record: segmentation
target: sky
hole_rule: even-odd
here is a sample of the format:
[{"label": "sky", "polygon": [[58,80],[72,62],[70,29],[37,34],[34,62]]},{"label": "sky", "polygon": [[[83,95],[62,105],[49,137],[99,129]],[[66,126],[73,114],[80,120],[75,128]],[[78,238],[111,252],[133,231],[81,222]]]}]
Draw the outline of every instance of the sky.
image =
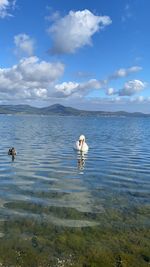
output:
[{"label": "sky", "polygon": [[130,112],[140,111],[138,112],[150,113],[150,77],[149,73],[150,51],[150,17],[149,13],[150,7],[150,0],[78,0],[74,1],[68,0],[0,0],[0,104],[27,104],[32,106],[43,107],[58,103],[63,105],[86,110],[96,110],[113,111],[122,110]]}]

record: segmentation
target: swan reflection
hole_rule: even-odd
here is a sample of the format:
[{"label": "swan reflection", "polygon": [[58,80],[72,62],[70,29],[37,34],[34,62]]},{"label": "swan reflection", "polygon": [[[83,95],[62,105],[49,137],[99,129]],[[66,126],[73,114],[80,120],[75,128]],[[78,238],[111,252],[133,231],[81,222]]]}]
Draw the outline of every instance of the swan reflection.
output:
[{"label": "swan reflection", "polygon": [[77,165],[79,170],[84,170],[85,166],[85,162],[87,157],[87,152],[79,151],[77,155]]}]

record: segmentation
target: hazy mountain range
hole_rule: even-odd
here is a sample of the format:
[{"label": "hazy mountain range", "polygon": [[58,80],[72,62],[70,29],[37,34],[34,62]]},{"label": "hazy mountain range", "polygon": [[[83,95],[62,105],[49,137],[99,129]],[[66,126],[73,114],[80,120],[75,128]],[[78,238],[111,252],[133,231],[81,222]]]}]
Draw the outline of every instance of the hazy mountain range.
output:
[{"label": "hazy mountain range", "polygon": [[91,111],[81,110],[70,107],[66,107],[62,105],[58,104],[55,104],[50,106],[41,108],[33,107],[29,105],[0,105],[0,114],[27,114],[46,115],[60,115],[64,116],[68,115],[85,116],[119,116],[140,117],[146,117],[150,116],[150,114],[146,114],[138,112],[130,113],[123,111],[110,112],[102,111]]}]

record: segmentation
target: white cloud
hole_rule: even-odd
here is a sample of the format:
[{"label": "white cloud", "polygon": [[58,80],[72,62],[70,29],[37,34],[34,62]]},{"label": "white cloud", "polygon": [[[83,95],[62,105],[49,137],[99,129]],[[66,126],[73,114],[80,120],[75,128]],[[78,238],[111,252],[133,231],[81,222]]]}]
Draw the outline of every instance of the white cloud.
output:
[{"label": "white cloud", "polygon": [[20,55],[25,55],[29,56],[33,55],[34,51],[34,45],[35,43],[33,39],[31,38],[26,34],[22,33],[23,34],[19,34],[15,36],[14,37],[14,42],[16,46],[15,53],[15,54]]},{"label": "white cloud", "polygon": [[139,80],[131,80],[127,82],[126,82],[123,87],[122,89],[118,90],[117,90],[113,88],[109,88],[106,90],[106,94],[110,96],[112,95],[125,96],[131,96],[136,94],[144,90],[146,86],[146,83],[143,82]]},{"label": "white cloud", "polygon": [[113,88],[108,88],[106,92],[106,94],[110,96],[110,95],[114,95],[115,93],[115,89]]},{"label": "white cloud", "polygon": [[110,96],[111,95],[116,95],[120,93],[118,92],[122,93],[125,91],[123,90],[127,87],[126,86],[125,84],[125,88],[124,88],[119,91],[111,87],[109,88],[107,88],[109,83],[110,82],[117,79],[124,78],[128,76],[141,70],[142,70],[142,67],[138,66],[133,66],[129,68],[121,68],[116,71],[111,75],[109,76],[104,80],[103,81],[103,86],[106,92],[106,94]]},{"label": "white cloud", "polygon": [[139,80],[133,80],[126,82],[124,86],[121,90],[118,91],[118,95],[121,96],[131,96],[137,93],[138,93],[143,90],[146,86],[146,84]]},{"label": "white cloud", "polygon": [[51,52],[55,54],[72,53],[76,52],[76,50],[86,45],[91,45],[92,43],[92,39],[91,39],[94,34],[108,25],[112,23],[110,17],[106,16],[97,16],[88,10],[85,10],[81,11],[70,11],[69,14],[62,18],[57,19],[49,29],[48,31],[52,38],[54,43]]},{"label": "white cloud", "polygon": [[62,75],[64,71],[64,65],[58,62],[56,63],[50,63],[45,61],[41,61],[36,57],[23,58],[25,59],[20,60],[18,64],[13,66],[10,68],[0,69],[0,99],[12,99],[10,100],[17,99],[38,99],[36,98],[45,99],[49,95],[49,91],[54,85],[54,84]]},{"label": "white cloud", "polygon": [[96,89],[100,89],[102,86],[103,84],[104,83],[95,79],[90,79],[90,80],[84,83],[81,83],[80,86],[81,89],[87,90],[91,89],[90,90]]},{"label": "white cloud", "polygon": [[[15,100],[17,101],[21,100],[25,102],[28,100],[45,101],[51,99],[52,101],[60,98],[60,101],[69,101],[68,103],[73,99],[85,99],[90,98],[91,92],[96,90],[101,91],[102,89],[106,91],[106,80],[89,79],[85,82],[78,82],[72,81],[59,83],[58,80],[63,75],[64,71],[64,65],[59,62],[55,62],[51,63],[46,61],[41,61],[38,57],[33,56],[21,59],[18,63],[10,68],[0,68],[0,100],[3,101]],[[112,95],[113,101],[120,101],[125,98],[121,96],[133,96],[141,91],[145,88],[146,84],[139,80],[132,80],[125,83],[122,89],[118,90],[111,87],[107,89],[106,94],[110,96],[105,98],[110,99]],[[137,71],[139,67],[131,67],[123,72],[126,73]],[[142,97],[141,100],[142,103]]]},{"label": "white cloud", "polygon": [[0,18],[4,18],[10,16],[12,16],[12,13],[11,15],[10,10],[15,8],[16,0],[0,0]]},{"label": "white cloud", "polygon": [[126,68],[122,68],[118,70],[108,78],[109,81],[115,79],[127,77],[129,75],[133,73],[135,73],[143,69],[141,68],[143,67],[137,66],[133,66],[129,68],[124,69]]},{"label": "white cloud", "polygon": [[54,95],[57,97],[68,97],[75,94],[76,96],[81,97],[88,94],[91,91],[95,89],[100,89],[102,87],[102,83],[99,81],[95,79],[92,79],[84,83],[68,82],[64,82],[61,84],[59,84],[55,85],[55,91]]},{"label": "white cloud", "polygon": [[[130,81],[128,85],[128,82],[125,84],[123,89],[119,90],[117,90],[111,87],[110,88],[106,88],[106,85],[107,87],[110,81],[114,80],[127,77],[128,76],[141,70],[142,70],[142,67],[138,66],[133,66],[129,68],[121,68],[116,71],[111,75],[103,81],[104,87],[107,95],[120,95],[127,94],[127,87],[129,87],[129,85],[134,88],[138,83],[137,80]],[[131,89],[131,92],[132,90],[134,95],[135,92],[135,89]],[[144,86],[145,88],[145,83]],[[132,92],[129,93],[131,93],[132,95]]]},{"label": "white cloud", "polygon": [[77,91],[79,87],[79,83],[73,82],[62,82],[64,83],[55,85],[55,95],[58,96],[62,97],[69,96]]},{"label": "white cloud", "polygon": [[141,91],[145,88],[146,84],[139,80],[132,80],[125,83],[122,89],[118,90],[114,88],[110,87],[111,88],[106,89],[106,87],[109,82],[110,81],[121,77],[125,77],[131,74],[141,70],[142,68],[138,66],[133,66],[131,67],[126,69],[124,68],[120,69],[106,79],[104,80],[91,79],[85,82],[80,82],[80,83],[69,81],[71,82],[64,82],[60,84],[56,84],[54,88],[54,96],[57,97],[62,98],[66,98],[74,95],[76,97],[80,97],[87,96],[91,91],[100,89],[104,89],[106,93],[106,95],[111,96],[115,95],[120,97],[121,96],[130,96],[135,94]]}]

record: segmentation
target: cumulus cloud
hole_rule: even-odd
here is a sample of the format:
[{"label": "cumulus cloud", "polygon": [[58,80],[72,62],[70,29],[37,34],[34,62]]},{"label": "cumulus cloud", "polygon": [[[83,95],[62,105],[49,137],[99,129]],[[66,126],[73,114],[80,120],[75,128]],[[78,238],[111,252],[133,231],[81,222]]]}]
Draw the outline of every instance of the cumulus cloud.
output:
[{"label": "cumulus cloud", "polygon": [[79,87],[79,83],[73,82],[63,82],[63,83],[55,85],[55,96],[60,97],[66,97],[71,95],[77,91]]},{"label": "cumulus cloud", "polygon": [[0,69],[0,99],[6,99],[4,100],[14,99],[45,99],[49,95],[49,91],[54,84],[62,75],[64,71],[64,65],[58,62],[56,63],[50,63],[45,61],[41,61],[36,57],[23,58],[25,59],[20,60],[18,64],[13,66],[10,68]]},{"label": "cumulus cloud", "polygon": [[120,93],[120,94],[124,92],[126,87],[126,83],[125,85],[124,88],[119,91],[111,87],[109,88],[107,88],[109,83],[114,80],[127,77],[128,76],[135,73],[140,71],[141,69],[142,71],[142,67],[138,66],[133,66],[129,68],[121,68],[116,71],[112,74],[108,76],[104,81],[103,79],[103,86],[105,90],[106,94],[107,95],[112,96],[110,95],[115,95]]},{"label": "cumulus cloud", "polygon": [[52,54],[74,53],[76,52],[76,50],[86,45],[91,45],[92,43],[92,36],[97,32],[112,23],[112,22],[109,16],[97,16],[88,10],[84,10],[82,11],[70,11],[69,14],[64,17],[56,19],[54,23],[52,25],[48,30],[48,31],[51,36],[53,40],[53,46],[51,50]]},{"label": "cumulus cloud", "polygon": [[102,82],[95,79],[90,79],[90,80],[84,83],[68,82],[64,82],[61,84],[59,84],[55,85],[55,91],[54,95],[61,98],[68,97],[72,95],[77,95],[75,96],[81,97],[88,94],[91,91],[95,89],[100,89],[102,86]]},{"label": "cumulus cloud", "polygon": [[14,42],[16,47],[15,50],[15,54],[20,55],[25,55],[29,56],[33,55],[34,49],[34,45],[35,43],[33,39],[31,38],[26,34],[22,33],[23,34],[19,34],[15,36],[14,37]]},{"label": "cumulus cloud", "polygon": [[106,88],[106,87],[111,80],[114,80],[118,78],[125,77],[131,74],[141,70],[142,68],[138,66],[133,66],[127,69],[123,68],[118,70],[113,74],[106,79],[102,80],[93,79],[89,79],[88,81],[79,83],[70,81],[71,82],[64,82],[60,84],[56,84],[54,88],[54,96],[56,97],[65,98],[69,97],[73,95],[77,97],[87,96],[91,91],[96,90],[102,89],[105,90],[106,95],[110,96],[114,96],[115,95],[120,97],[123,96],[131,96],[141,91],[145,88],[146,84],[139,80],[132,80],[125,83],[122,89],[118,90],[112,87]]},{"label": "cumulus cloud", "polygon": [[[74,82],[76,81],[62,82],[63,83],[58,82],[59,78],[63,75],[64,71],[64,64],[57,62],[53,62],[41,61],[38,57],[34,56],[30,56],[22,59],[15,65],[9,68],[0,68],[0,100],[18,100],[22,99],[22,101],[31,100],[42,100],[55,99],[59,98],[63,101],[73,99],[81,99],[88,98],[91,92],[95,90],[106,90],[107,80],[88,79],[87,81],[83,82]],[[119,90],[112,88],[114,87],[107,88],[106,95],[111,97],[105,97],[107,98],[118,99],[123,99],[122,95],[123,96],[133,96],[140,92],[145,88],[146,84],[139,80],[130,80],[124,84],[123,88]],[[122,75],[118,70],[119,75],[117,76],[121,76],[131,72],[135,72],[141,67],[131,67],[131,68],[124,70]]]},{"label": "cumulus cloud", "polygon": [[146,86],[146,84],[139,80],[133,80],[126,82],[124,86],[121,90],[118,91],[118,95],[123,96],[131,96],[137,93],[138,93],[143,90]]},{"label": "cumulus cloud", "polygon": [[0,18],[2,18],[2,19],[6,17],[12,16],[12,14],[10,12],[11,9],[14,9],[16,2],[16,0],[11,0],[13,1],[9,0],[0,0]]},{"label": "cumulus cloud", "polygon": [[113,88],[109,88],[106,90],[106,94],[110,96],[114,95],[123,96],[131,96],[136,94],[144,90],[146,86],[146,83],[143,82],[139,80],[134,79],[136,80],[131,80],[125,83],[122,89],[118,90],[117,90]]}]

